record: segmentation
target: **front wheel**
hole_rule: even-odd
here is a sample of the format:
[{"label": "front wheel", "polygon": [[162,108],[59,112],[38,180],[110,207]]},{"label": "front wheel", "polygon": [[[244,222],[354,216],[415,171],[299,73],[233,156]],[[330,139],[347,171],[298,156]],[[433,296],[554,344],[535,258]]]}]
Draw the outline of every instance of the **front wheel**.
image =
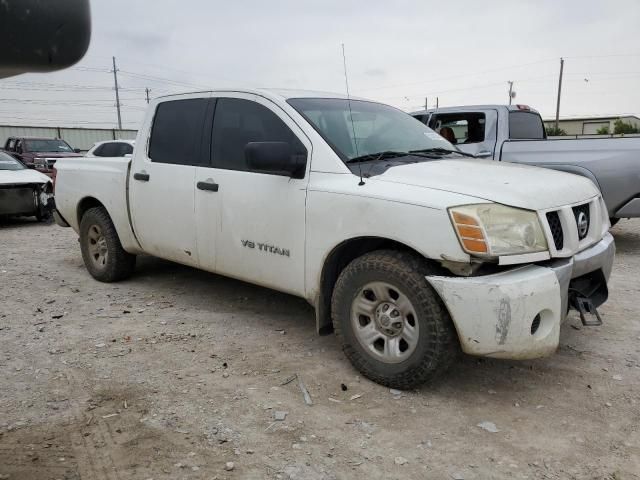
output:
[{"label": "front wheel", "polygon": [[95,207],[86,211],[82,217],[80,224],[80,242],[83,259],[86,267],[90,274],[96,279],[103,282],[112,282],[124,279],[130,276],[134,271],[136,257],[123,249],[113,223],[106,210],[102,207]]},{"label": "front wheel", "polygon": [[343,351],[355,367],[367,378],[392,388],[406,389],[413,388],[435,377],[444,371],[457,356],[459,345],[453,323],[444,305],[437,294],[425,279],[425,275],[432,273],[431,268],[422,258],[409,252],[389,251],[376,251],[364,255],[351,262],[341,273],[336,284],[332,299],[332,314],[335,331],[342,344]]}]

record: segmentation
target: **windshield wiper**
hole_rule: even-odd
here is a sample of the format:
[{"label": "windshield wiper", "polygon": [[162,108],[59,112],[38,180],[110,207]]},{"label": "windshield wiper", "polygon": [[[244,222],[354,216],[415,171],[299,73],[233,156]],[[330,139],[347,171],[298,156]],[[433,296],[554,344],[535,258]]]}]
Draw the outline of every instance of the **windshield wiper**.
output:
[{"label": "windshield wiper", "polygon": [[421,153],[430,153],[446,155],[449,154],[457,154],[468,157],[475,158],[475,155],[460,151],[461,150],[454,150],[438,147],[430,148],[417,150],[413,150],[409,152],[410,154]]},{"label": "windshield wiper", "polygon": [[345,163],[352,163],[368,161],[372,160],[376,161],[384,159],[401,157],[410,155],[410,152],[392,151],[383,151],[354,157],[345,161]]},{"label": "windshield wiper", "polygon": [[385,159],[397,158],[407,156],[413,156],[434,159],[440,158],[435,154],[441,154],[441,152],[431,152],[429,148],[424,150],[418,150],[406,152],[398,151],[386,151],[363,155],[346,160],[345,163],[352,163],[370,161],[377,161]]}]

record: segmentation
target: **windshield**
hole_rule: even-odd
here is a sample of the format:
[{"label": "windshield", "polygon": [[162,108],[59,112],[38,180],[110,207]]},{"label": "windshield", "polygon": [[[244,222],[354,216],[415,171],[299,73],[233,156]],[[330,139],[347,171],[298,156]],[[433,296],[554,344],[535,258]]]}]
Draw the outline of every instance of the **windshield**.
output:
[{"label": "windshield", "polygon": [[0,170],[22,170],[26,168],[23,164],[15,159],[9,155],[2,152],[0,152]]},{"label": "windshield", "polygon": [[32,139],[25,141],[26,147],[26,151],[33,152],[73,152],[73,150],[66,142],[62,140],[52,139]]},{"label": "windshield", "polygon": [[[297,98],[287,100],[299,113],[305,117],[332,147],[344,162],[355,158],[387,151],[408,152],[437,148],[455,150],[454,146],[429,128],[405,112],[383,104],[352,99],[350,112],[348,99],[314,98]],[[353,124],[349,121],[353,118]]]}]

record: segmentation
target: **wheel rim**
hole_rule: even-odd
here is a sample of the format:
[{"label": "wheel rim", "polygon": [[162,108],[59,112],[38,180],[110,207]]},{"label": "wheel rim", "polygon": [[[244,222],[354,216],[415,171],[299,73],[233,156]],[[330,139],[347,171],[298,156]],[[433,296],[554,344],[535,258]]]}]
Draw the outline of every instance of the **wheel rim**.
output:
[{"label": "wheel rim", "polygon": [[87,236],[88,240],[88,250],[91,261],[97,268],[101,269],[106,266],[108,259],[108,248],[106,239],[102,232],[102,229],[97,225],[90,225]]},{"label": "wheel rim", "polygon": [[357,339],[363,348],[377,359],[385,363],[398,363],[407,359],[413,352],[418,344],[419,334],[419,327],[415,310],[409,299],[400,289],[386,282],[371,282],[362,287],[358,292],[352,303],[351,314],[352,325]]}]

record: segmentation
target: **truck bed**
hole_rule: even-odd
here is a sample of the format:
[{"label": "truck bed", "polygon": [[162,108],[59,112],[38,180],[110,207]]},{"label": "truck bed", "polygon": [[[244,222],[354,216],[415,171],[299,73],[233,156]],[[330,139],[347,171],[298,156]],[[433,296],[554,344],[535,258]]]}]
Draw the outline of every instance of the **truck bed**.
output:
[{"label": "truck bed", "polygon": [[[542,140],[508,140],[503,142],[495,156],[502,161],[543,166],[588,176],[601,190],[606,201],[610,217],[614,217],[616,212],[631,199],[640,195],[640,137],[578,138],[557,138]],[[630,172],[621,176],[621,172]]]},{"label": "truck bed", "polygon": [[68,224],[77,232],[79,231],[79,219],[78,210],[91,203],[91,199],[97,200],[105,206],[116,228],[124,249],[136,251],[139,247],[129,222],[128,187],[128,180],[131,161],[131,157],[93,157],[91,158],[63,158],[58,160],[55,167],[57,172],[55,190],[56,209]]}]

